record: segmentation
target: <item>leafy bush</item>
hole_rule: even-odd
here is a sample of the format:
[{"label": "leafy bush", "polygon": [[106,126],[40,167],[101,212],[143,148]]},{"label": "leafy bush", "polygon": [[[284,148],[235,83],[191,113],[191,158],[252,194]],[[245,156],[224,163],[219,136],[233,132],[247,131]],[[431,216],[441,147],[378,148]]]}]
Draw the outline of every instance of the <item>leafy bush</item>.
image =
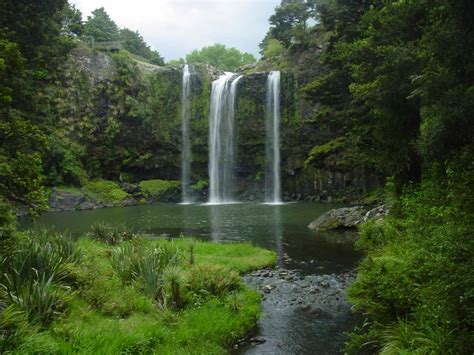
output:
[{"label": "leafy bush", "polygon": [[8,306],[0,305],[0,352],[5,353],[10,350],[21,344],[21,343],[32,331],[24,312],[20,311],[16,305],[13,304]]},{"label": "leafy bush", "polygon": [[0,286],[5,296],[5,304],[15,305],[27,318],[31,322],[45,325],[51,322],[53,318],[64,310],[65,292],[59,285],[69,274],[68,265],[77,263],[81,257],[80,250],[74,247],[73,240],[69,235],[55,234],[46,230],[28,233],[24,239],[20,239],[17,251],[15,252],[0,278]]},{"label": "leafy bush", "polygon": [[420,352],[425,353],[454,354],[468,353],[472,348],[474,337],[470,330],[474,324],[474,287],[472,283],[474,266],[474,242],[472,238],[473,221],[471,215],[465,211],[466,204],[460,204],[456,199],[447,198],[443,189],[435,185],[426,184],[419,189],[408,189],[398,202],[398,217],[393,216],[380,223],[370,223],[364,226],[357,246],[368,253],[358,268],[358,277],[349,290],[349,297],[355,308],[363,312],[369,320],[365,327],[353,334],[349,349],[372,346],[377,350],[387,354]]},{"label": "leafy bush", "polygon": [[180,186],[180,181],[174,180],[146,180],[140,182],[139,185],[143,192],[154,198],[158,198],[163,196],[168,193],[172,192]]},{"label": "leafy bush", "polygon": [[88,193],[95,197],[102,202],[107,202],[119,204],[123,202],[129,195],[124,191],[120,187],[118,184],[112,181],[104,180],[97,180],[88,183],[84,185],[84,190]]},{"label": "leafy bush", "polygon": [[14,250],[15,234],[15,216],[10,205],[0,198],[0,258],[9,258],[12,254]]},{"label": "leafy bush", "polygon": [[109,224],[104,222],[101,222],[91,225],[91,234],[92,238],[104,243],[108,244],[115,245],[123,241],[129,241],[137,238],[139,234],[137,234],[130,229],[124,224]]},{"label": "leafy bush", "polygon": [[36,322],[46,325],[50,323],[54,317],[62,313],[64,309],[64,298],[58,287],[53,284],[54,274],[47,278],[45,274],[41,274],[36,271],[36,278],[28,280],[19,279],[17,275],[11,277],[5,276],[2,286],[6,291],[10,302],[16,305],[19,309],[25,313],[29,321]]},{"label": "leafy bush", "polygon": [[200,294],[210,294],[216,296],[221,297],[233,291],[238,290],[241,286],[241,281],[238,273],[217,265],[204,264],[202,265],[198,265],[190,269],[189,283],[188,287],[190,291]]},{"label": "leafy bush", "polygon": [[172,244],[162,245],[146,249],[137,247],[129,242],[117,247],[112,250],[111,258],[111,262],[114,269],[119,275],[124,283],[129,283],[137,281],[146,295],[157,301],[163,301],[165,298],[163,287],[164,283],[164,269],[182,264],[184,258],[181,250]]},{"label": "leafy bush", "polygon": [[173,307],[173,308],[177,309],[181,308],[184,304],[184,300],[183,296],[184,288],[187,283],[187,275],[183,268],[177,265],[169,265],[164,269],[163,276],[163,283],[165,292],[163,297],[166,305],[169,301]]},{"label": "leafy bush", "polygon": [[208,181],[206,180],[200,180],[195,183],[195,184],[188,186],[193,190],[201,190],[207,187],[208,185]]},{"label": "leafy bush", "polygon": [[[22,239],[11,261],[11,266],[12,275],[15,275],[12,280],[21,284],[27,281],[38,280],[38,275],[42,278],[48,279],[52,277],[56,280],[59,281],[68,276],[67,264],[80,262],[81,256],[81,250],[74,247],[74,241],[72,237],[66,234],[60,234],[45,230],[38,230],[40,231],[30,232]],[[17,285],[18,289],[21,286]]]}]

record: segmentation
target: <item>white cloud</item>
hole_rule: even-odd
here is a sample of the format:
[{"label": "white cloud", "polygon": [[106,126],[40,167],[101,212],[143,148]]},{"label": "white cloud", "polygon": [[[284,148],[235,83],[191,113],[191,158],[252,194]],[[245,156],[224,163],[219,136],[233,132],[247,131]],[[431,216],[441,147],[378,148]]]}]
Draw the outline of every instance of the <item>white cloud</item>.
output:
[{"label": "white cloud", "polygon": [[133,1],[115,0],[71,0],[83,13],[84,20],[96,8],[103,7],[119,27],[126,27],[134,30],[138,30],[150,46],[160,52],[167,60],[182,57],[194,49],[216,43],[220,43],[258,55],[258,44],[263,38],[268,28],[268,19],[273,13],[274,8],[279,4],[280,0],[157,0],[137,0]]}]

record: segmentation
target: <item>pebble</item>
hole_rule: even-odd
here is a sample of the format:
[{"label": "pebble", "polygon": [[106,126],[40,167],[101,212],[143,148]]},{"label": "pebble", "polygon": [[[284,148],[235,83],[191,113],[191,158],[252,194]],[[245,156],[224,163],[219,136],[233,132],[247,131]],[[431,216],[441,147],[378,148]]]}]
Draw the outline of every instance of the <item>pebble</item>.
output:
[{"label": "pebble", "polygon": [[260,336],[255,336],[257,337],[252,337],[250,340],[250,341],[252,344],[254,346],[258,344],[261,344],[266,342],[266,339]]}]

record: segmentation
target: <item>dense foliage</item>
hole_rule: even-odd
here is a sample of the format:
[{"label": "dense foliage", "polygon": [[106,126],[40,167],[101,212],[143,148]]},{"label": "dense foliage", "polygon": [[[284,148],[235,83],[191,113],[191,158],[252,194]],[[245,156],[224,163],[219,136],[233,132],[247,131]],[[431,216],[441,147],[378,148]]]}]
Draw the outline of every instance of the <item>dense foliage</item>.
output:
[{"label": "dense foliage", "polygon": [[[358,269],[358,278],[351,290],[351,302],[369,318],[353,336],[348,349],[357,352],[364,348],[385,353],[469,353],[473,345],[473,284],[472,260],[473,198],[474,124],[470,118],[473,107],[473,71],[474,5],[468,1],[377,1],[321,0],[316,2],[315,20],[319,22],[311,29],[304,28],[314,2],[284,2],[270,19],[272,26],[261,46],[267,61],[302,72],[301,63],[290,64],[296,56],[308,56],[317,37],[324,45],[320,56],[324,71],[318,73],[301,89],[307,100],[318,106],[314,121],[327,132],[327,139],[310,150],[306,165],[321,167],[331,153],[344,161],[375,168],[383,176],[392,177],[387,188],[391,193],[386,202],[392,207],[392,216],[383,223],[374,223],[364,226],[359,247],[369,253]],[[272,51],[276,40],[285,46],[285,52]]]},{"label": "dense foliage", "polygon": [[197,49],[186,55],[185,60],[181,59],[177,61],[172,62],[172,64],[180,63],[197,64],[208,64],[223,71],[233,71],[242,66],[255,63],[257,59],[250,53],[242,52],[235,48],[229,48],[222,44],[214,44],[214,45],[201,48],[202,49]]},{"label": "dense foliage", "polygon": [[63,62],[65,57],[72,47],[72,26],[64,19],[70,19],[71,10],[67,2],[61,0],[44,2],[26,1],[25,3],[5,0],[0,2],[0,207],[2,214],[0,225],[0,257],[11,254],[13,231],[11,225],[14,221],[11,211],[13,207],[26,209],[32,214],[42,211],[46,208],[46,196],[43,184],[43,159],[48,148],[48,140],[45,134],[45,125],[53,123],[50,107],[54,99],[53,83],[58,74],[58,68]]},{"label": "dense foliage", "polygon": [[98,42],[97,44],[100,45],[104,43],[117,42],[125,49],[131,53],[141,57],[153,64],[160,65],[164,65],[164,60],[157,51],[152,50],[147,44],[138,31],[133,31],[127,28],[119,29],[115,22],[112,20],[103,7],[102,7],[93,11],[84,24],[81,33],[84,39],[89,41]]}]

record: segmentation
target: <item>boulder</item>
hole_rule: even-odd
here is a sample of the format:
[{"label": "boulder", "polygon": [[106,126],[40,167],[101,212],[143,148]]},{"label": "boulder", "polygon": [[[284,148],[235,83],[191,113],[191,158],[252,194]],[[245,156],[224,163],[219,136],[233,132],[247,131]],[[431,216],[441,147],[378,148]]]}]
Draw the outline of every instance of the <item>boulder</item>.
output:
[{"label": "boulder", "polygon": [[50,196],[48,202],[50,211],[55,211],[74,210],[80,204],[85,200],[83,195],[77,193],[61,191],[54,190]]},{"label": "boulder", "polygon": [[362,206],[355,206],[346,208],[334,209],[327,212],[322,215],[309,224],[308,228],[318,231],[341,229],[350,229],[357,228],[358,225],[363,222],[367,212],[366,208]]},{"label": "boulder", "polygon": [[389,213],[389,210],[386,205],[382,205],[374,208],[368,211],[365,215],[363,219],[363,222],[371,221],[372,220],[374,221],[382,219]]}]

